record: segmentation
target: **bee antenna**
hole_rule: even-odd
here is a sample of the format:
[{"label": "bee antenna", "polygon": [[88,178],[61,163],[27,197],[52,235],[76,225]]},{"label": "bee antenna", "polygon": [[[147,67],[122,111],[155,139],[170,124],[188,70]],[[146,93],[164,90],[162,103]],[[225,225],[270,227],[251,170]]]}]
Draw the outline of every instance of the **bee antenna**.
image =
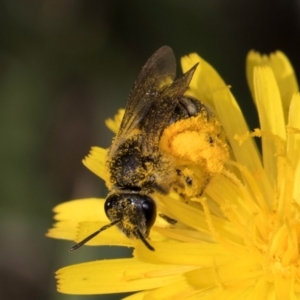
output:
[{"label": "bee antenna", "polygon": [[96,236],[101,232],[115,225],[119,222],[121,221],[121,219],[117,219],[119,220],[116,220],[111,223],[106,225],[101,228],[84,239],[72,247],[71,247],[69,251],[72,251],[76,250],[82,246],[90,240]]},{"label": "bee antenna", "polygon": [[151,246],[139,230],[137,230],[137,233],[139,237],[144,244],[149,250],[154,251],[155,251],[155,248]]}]

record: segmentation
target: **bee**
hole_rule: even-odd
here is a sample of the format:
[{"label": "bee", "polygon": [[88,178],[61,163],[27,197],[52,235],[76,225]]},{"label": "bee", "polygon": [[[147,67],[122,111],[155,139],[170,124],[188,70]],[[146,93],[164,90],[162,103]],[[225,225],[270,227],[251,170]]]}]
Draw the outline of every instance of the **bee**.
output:
[{"label": "bee", "polygon": [[[171,48],[167,46],[163,46],[150,57],[140,72],[130,93],[120,128],[108,151],[106,165],[108,176],[108,187],[110,191],[105,202],[105,212],[111,223],[104,226],[71,248],[70,251],[77,249],[104,230],[115,225],[129,238],[140,239],[149,250],[155,250],[148,241],[149,232],[156,219],[157,212],[155,200],[155,193],[167,195],[172,189],[177,190],[184,196],[187,189],[197,183],[197,176],[193,176],[193,172],[185,165],[180,163],[169,153],[160,148],[160,144],[163,132],[173,124],[202,114],[207,121],[214,118],[213,114],[210,109],[199,100],[184,95],[196,70],[198,63],[180,77],[175,80],[176,70],[176,63],[174,54]],[[201,184],[199,188],[193,189],[192,195],[197,196],[202,194],[205,187],[211,179],[209,175]],[[208,139],[212,138],[208,134]]]}]

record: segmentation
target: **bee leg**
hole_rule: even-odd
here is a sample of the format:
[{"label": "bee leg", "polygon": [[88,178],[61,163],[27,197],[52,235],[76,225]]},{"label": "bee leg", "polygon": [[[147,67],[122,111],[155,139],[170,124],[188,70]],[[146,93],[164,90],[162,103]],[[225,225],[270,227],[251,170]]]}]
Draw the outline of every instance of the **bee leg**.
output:
[{"label": "bee leg", "polygon": [[165,220],[167,222],[172,225],[176,224],[177,222],[178,221],[174,219],[169,217],[168,216],[163,214],[159,214],[159,216]]},{"label": "bee leg", "polygon": [[182,194],[179,194],[182,199],[182,200],[185,204],[189,204],[190,202],[190,201],[186,195],[181,193]]},{"label": "bee leg", "polygon": [[[182,201],[186,204],[189,204],[190,202],[190,201],[186,195],[184,193],[180,192],[179,191],[176,187],[174,187],[174,191],[180,196]],[[182,190],[182,186],[180,186],[181,188]]]},{"label": "bee leg", "polygon": [[196,195],[196,197],[201,197],[203,194],[205,190],[210,182],[212,177],[209,175],[208,175],[204,181],[203,185],[199,193],[199,194]]}]

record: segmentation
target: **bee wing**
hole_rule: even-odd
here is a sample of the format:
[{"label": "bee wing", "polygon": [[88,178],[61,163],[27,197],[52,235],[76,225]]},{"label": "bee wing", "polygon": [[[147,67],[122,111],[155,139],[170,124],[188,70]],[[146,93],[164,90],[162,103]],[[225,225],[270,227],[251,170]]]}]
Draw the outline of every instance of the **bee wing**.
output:
[{"label": "bee wing", "polygon": [[156,152],[159,145],[159,141],[161,137],[163,131],[170,123],[171,118],[179,101],[179,100],[187,89],[195,71],[198,65],[198,62],[188,71],[175,81],[169,86],[162,90],[161,93],[157,94],[154,98],[151,108],[147,113],[146,117],[141,121],[141,128],[143,133],[142,138],[141,147],[142,145],[142,151],[144,155],[150,155]]},{"label": "bee wing", "polygon": [[124,116],[121,123],[117,138],[123,139],[122,137],[133,130],[145,117],[153,104],[157,98],[157,92],[167,85],[170,85],[174,80],[176,72],[176,63],[174,54],[171,48],[167,46],[163,46],[154,53],[148,60],[140,72],[136,81],[131,91],[128,99]]}]

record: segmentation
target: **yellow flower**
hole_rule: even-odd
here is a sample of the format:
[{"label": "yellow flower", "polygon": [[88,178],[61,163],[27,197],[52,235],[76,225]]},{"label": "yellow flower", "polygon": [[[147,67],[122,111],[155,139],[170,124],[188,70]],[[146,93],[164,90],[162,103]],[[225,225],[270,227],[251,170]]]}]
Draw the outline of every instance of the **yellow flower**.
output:
[{"label": "yellow flower", "polygon": [[[158,197],[158,211],[179,221],[174,225],[170,225],[159,217],[150,233],[151,243],[155,248],[155,252],[148,250],[143,243],[128,239],[112,227],[87,243],[91,245],[121,245],[134,247],[133,258],[98,261],[65,267],[57,272],[58,290],[63,293],[76,294],[99,294],[138,291],[125,299],[300,299],[300,258],[299,254],[300,220],[300,97],[294,72],[287,58],[280,51],[268,57],[251,51],[247,58],[247,73],[248,83],[256,105],[260,121],[260,128],[250,132],[238,105],[229,88],[211,66],[195,53],[181,59],[184,72],[191,68],[196,62],[200,62],[187,93],[210,105],[216,113],[224,128],[230,147],[231,156],[224,171],[213,179],[200,199],[192,199],[190,206],[183,203],[175,193]],[[79,241],[108,222],[103,209],[103,199],[87,199],[68,202],[55,207],[57,224],[47,233],[50,237]],[[98,176],[105,180],[104,158],[106,150],[95,147],[84,161],[85,165]],[[107,125],[116,133],[123,111],[120,111],[115,120],[108,120]],[[253,137],[260,137],[262,141],[262,156],[254,141]]]}]

